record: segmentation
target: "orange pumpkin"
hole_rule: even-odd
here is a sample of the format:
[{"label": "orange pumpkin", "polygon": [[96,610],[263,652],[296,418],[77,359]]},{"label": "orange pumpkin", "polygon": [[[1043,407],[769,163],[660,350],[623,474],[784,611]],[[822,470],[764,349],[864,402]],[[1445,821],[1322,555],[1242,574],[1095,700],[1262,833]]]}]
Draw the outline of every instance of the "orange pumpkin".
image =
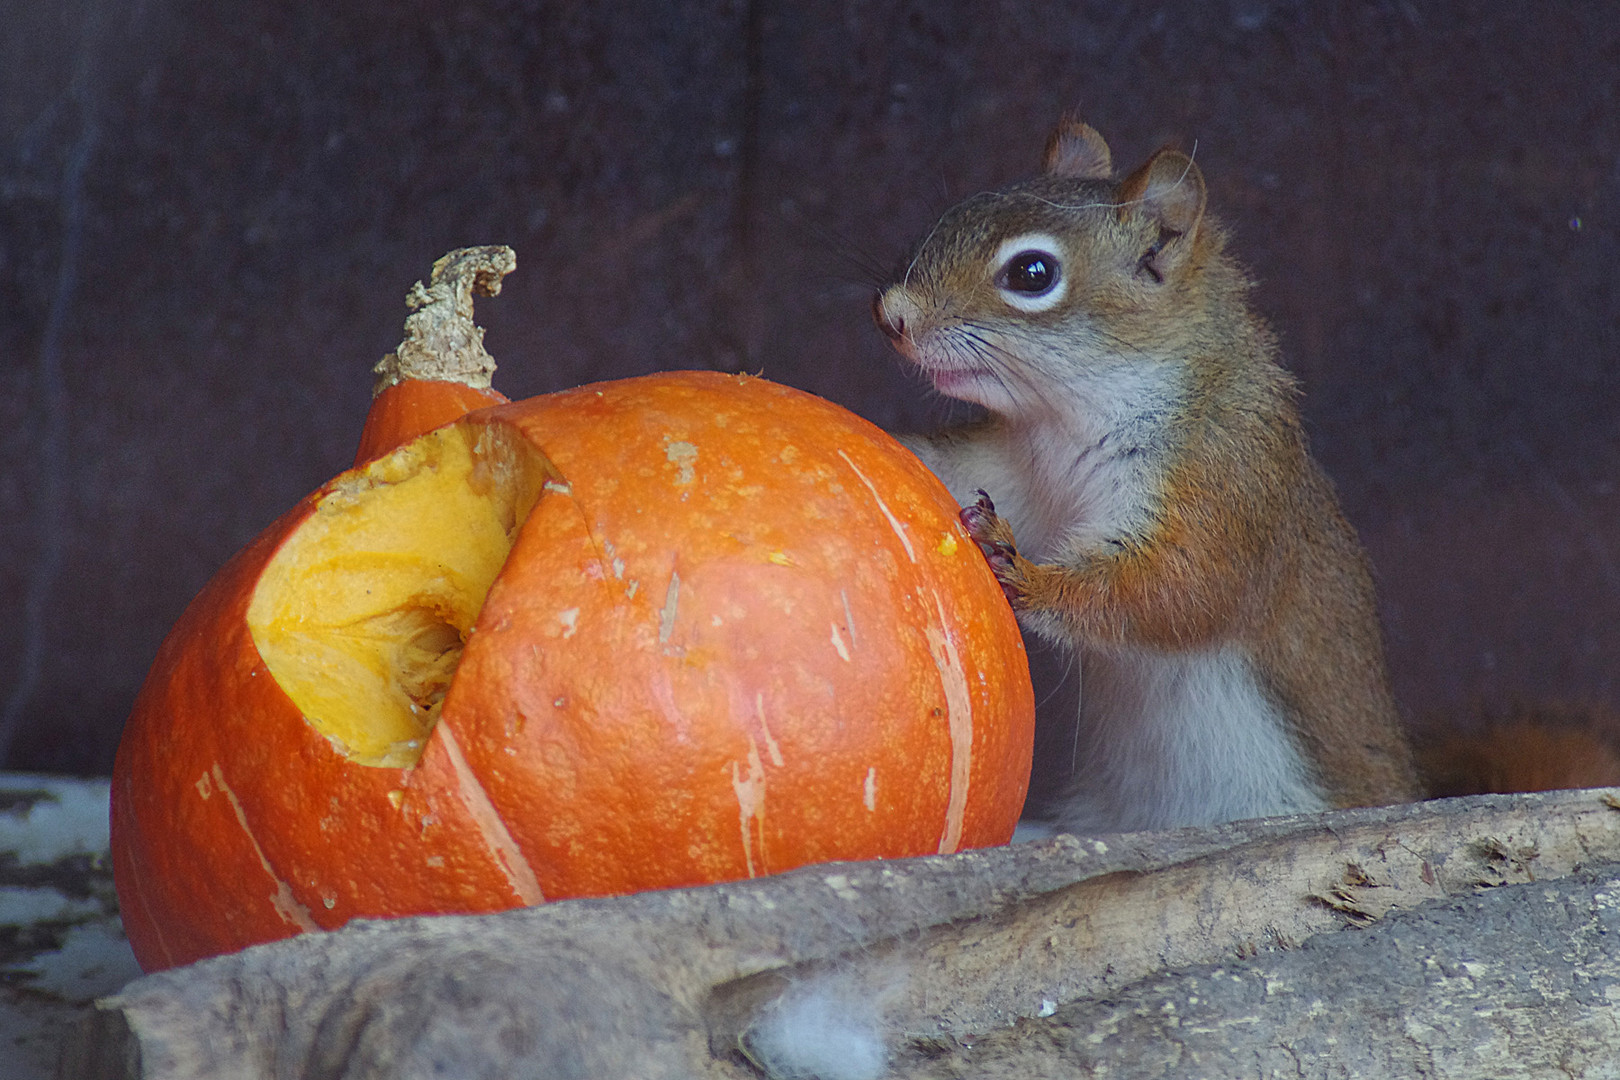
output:
[{"label": "orange pumpkin", "polygon": [[137,700],[114,766],[113,862],[126,928],[141,964],[151,970],[364,916],[487,911],[555,899],[738,879],[820,861],[949,852],[1008,840],[1026,794],[1034,707],[1022,642],[1001,591],[937,479],[882,431],[825,400],[756,378],[681,371],[588,387],[475,412],[333,480],[280,519],[218,574],[171,631]]}]

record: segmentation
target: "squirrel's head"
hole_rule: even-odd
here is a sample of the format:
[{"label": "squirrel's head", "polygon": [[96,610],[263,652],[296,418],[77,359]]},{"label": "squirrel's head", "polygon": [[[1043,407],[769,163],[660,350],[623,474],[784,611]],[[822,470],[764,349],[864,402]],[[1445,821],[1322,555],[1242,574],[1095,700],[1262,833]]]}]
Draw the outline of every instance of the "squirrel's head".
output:
[{"label": "squirrel's head", "polygon": [[1008,397],[1038,397],[1072,381],[1083,369],[1155,351],[1167,318],[1186,306],[1213,234],[1218,249],[1218,229],[1205,219],[1206,185],[1192,157],[1164,148],[1123,180],[1114,181],[1111,154],[1101,135],[1078,119],[1065,118],[1047,142],[1043,172],[1036,178],[970,197],[947,211],[873,302],[874,319],[898,350],[931,377],[941,392],[1005,413],[1019,404]]}]

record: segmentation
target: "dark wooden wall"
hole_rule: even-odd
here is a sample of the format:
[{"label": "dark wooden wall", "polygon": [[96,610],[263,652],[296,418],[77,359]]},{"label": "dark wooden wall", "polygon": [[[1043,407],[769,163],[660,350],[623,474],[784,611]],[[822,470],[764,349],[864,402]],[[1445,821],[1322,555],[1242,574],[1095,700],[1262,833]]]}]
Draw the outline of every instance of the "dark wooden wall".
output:
[{"label": "dark wooden wall", "polygon": [[1078,103],[1129,165],[1167,141],[1195,152],[1305,388],[1311,434],[1377,564],[1398,694],[1413,713],[1521,697],[1620,700],[1620,23],[1611,4],[1203,2],[1034,4],[1007,0],[722,0],[463,3],[278,0],[5,0],[0,46],[0,680],[0,764],[88,773],[107,770],[122,719],[162,635],[194,592],[241,543],[349,460],[367,398],[369,366],[398,340],[404,292],[443,250],[471,243],[509,242],[521,261],[504,294],[481,309],[504,389],[515,396],[668,367],[745,368],[829,396],[887,426],[926,426],[952,411],[902,372],[866,318],[872,278],[953,198],[1027,173],[1055,116]]}]

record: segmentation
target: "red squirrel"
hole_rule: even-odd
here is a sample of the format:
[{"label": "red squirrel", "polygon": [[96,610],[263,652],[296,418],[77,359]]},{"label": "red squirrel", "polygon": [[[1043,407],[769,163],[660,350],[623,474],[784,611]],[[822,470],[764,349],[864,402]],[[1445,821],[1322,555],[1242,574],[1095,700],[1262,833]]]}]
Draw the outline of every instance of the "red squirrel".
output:
[{"label": "red squirrel", "polygon": [[1387,680],[1368,560],[1300,429],[1296,380],[1279,365],[1275,335],[1249,305],[1250,279],[1226,251],[1227,233],[1206,211],[1206,183],[1192,158],[1168,147],[1116,181],[1110,151],[1097,131],[1071,117],[1048,140],[1041,176],[961,201],[941,217],[872,306],[878,327],[942,394],[984,407],[988,420],[905,441],[967,506],[962,515],[1027,629],[1076,652],[1080,694],[1077,768],[1051,824],[1080,834],[1150,829],[1417,799],[1421,789]]}]

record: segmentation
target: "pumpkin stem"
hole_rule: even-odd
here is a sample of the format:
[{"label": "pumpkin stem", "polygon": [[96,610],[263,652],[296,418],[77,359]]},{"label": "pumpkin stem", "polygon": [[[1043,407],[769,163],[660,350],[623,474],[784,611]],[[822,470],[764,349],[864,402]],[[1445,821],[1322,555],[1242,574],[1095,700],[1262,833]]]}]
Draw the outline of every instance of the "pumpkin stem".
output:
[{"label": "pumpkin stem", "polygon": [[418,280],[405,298],[412,313],[405,319],[405,336],[396,351],[385,356],[373,369],[378,378],[373,390],[374,398],[392,385],[410,380],[454,381],[480,389],[489,389],[496,364],[483,345],[484,330],[473,322],[473,296],[497,296],[504,276],[516,268],[515,251],[501,244],[452,250],[434,263],[428,285]]}]

